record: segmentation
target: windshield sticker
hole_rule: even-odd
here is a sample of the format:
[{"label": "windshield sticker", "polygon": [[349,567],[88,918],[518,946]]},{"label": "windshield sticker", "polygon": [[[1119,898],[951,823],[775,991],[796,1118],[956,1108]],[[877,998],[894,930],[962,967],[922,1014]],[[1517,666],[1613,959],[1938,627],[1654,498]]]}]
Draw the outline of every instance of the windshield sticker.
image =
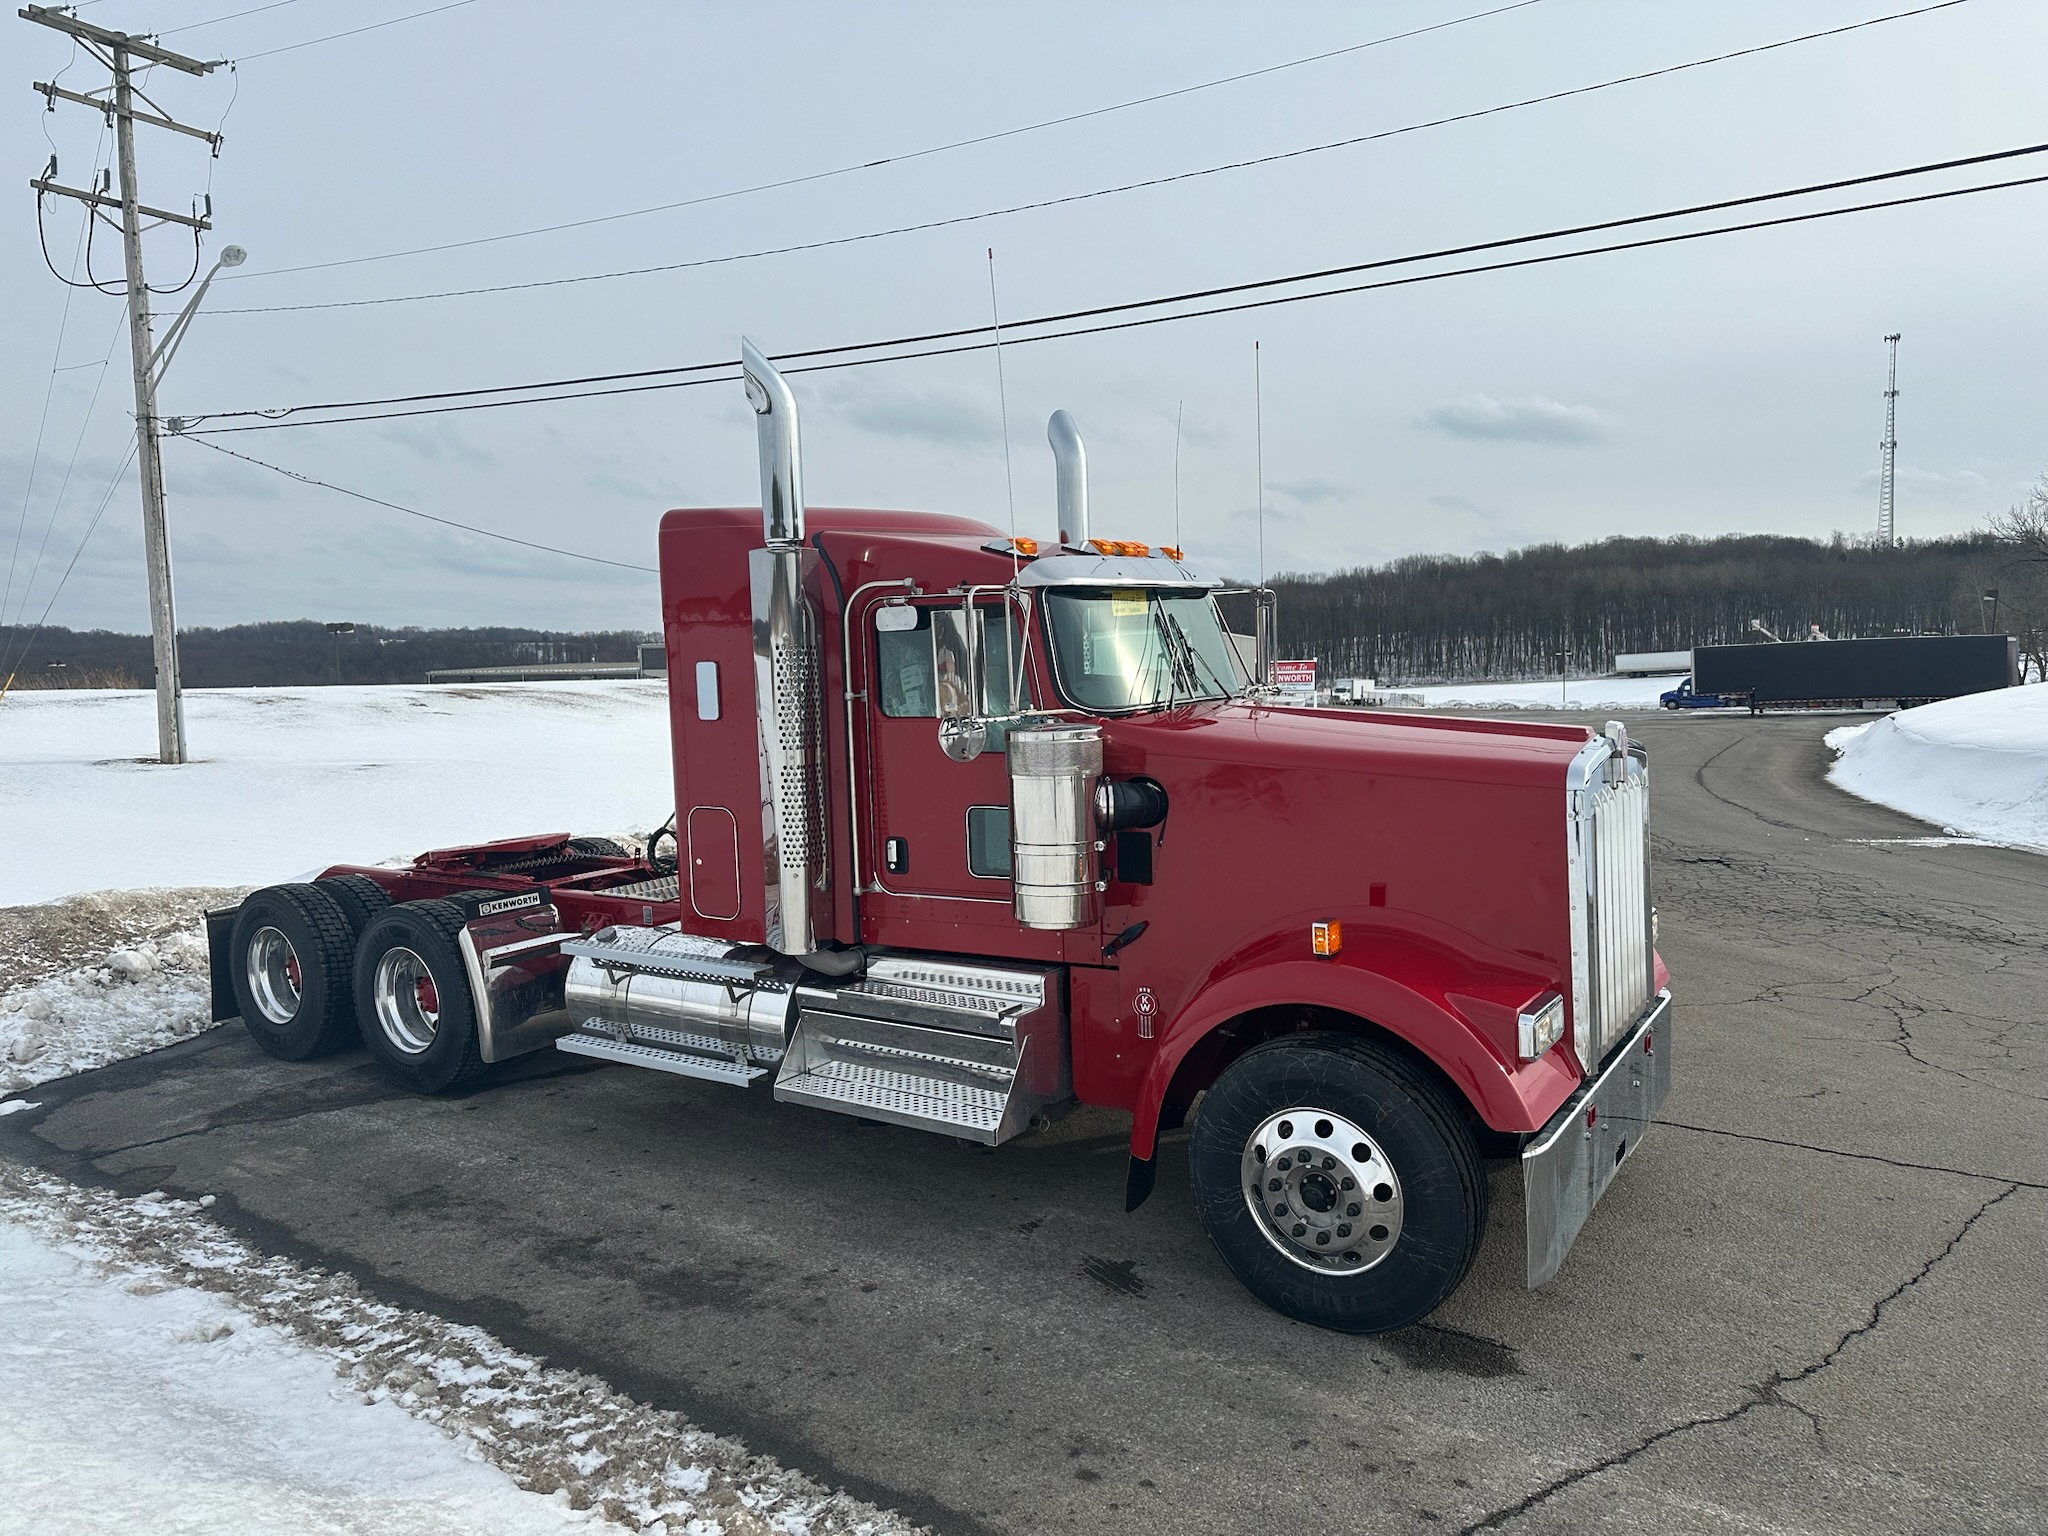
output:
[{"label": "windshield sticker", "polygon": [[1111,597],[1111,617],[1143,617],[1147,612],[1146,595],[1142,589],[1132,590],[1112,590]]}]

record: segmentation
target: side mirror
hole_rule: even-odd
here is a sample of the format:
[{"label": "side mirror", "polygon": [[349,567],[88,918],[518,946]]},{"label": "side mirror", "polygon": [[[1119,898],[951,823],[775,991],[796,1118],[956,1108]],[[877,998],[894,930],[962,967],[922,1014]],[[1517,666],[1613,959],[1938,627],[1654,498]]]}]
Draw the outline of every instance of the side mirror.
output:
[{"label": "side mirror", "polygon": [[983,665],[977,616],[969,601],[957,609],[936,609],[932,614],[933,672],[941,749],[956,761],[968,761],[979,755],[986,745],[987,725],[979,714]]}]

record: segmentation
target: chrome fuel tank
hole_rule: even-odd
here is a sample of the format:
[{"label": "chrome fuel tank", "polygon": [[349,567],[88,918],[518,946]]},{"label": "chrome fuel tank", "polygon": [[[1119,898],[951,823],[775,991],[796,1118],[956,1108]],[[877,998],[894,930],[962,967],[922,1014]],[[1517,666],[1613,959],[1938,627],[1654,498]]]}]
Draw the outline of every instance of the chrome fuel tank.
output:
[{"label": "chrome fuel tank", "polygon": [[572,959],[564,985],[565,1009],[573,1015],[634,1029],[661,1029],[712,1037],[756,1062],[779,1061],[786,1045],[793,995],[790,981],[757,949],[663,929],[618,926],[563,946]]}]

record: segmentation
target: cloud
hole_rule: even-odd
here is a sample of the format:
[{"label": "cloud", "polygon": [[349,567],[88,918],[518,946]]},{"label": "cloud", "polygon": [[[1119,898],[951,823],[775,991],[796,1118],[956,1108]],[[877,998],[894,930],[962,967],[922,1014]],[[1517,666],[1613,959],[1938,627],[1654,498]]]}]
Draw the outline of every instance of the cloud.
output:
[{"label": "cloud", "polygon": [[[1952,503],[1975,504],[1983,502],[1991,492],[1990,484],[1983,475],[1967,469],[1948,472],[1929,471],[1909,466],[1899,466],[1896,471],[1896,488],[1905,497]],[[1866,494],[1875,495],[1880,485],[1880,471],[1872,470],[1860,476],[1857,482],[1858,489]]]},{"label": "cloud", "polygon": [[276,501],[281,495],[280,478],[270,472],[229,460],[190,454],[189,450],[181,459],[167,462],[165,472],[167,494],[174,498],[194,497],[219,499],[234,498],[261,501]]},{"label": "cloud", "polygon": [[430,463],[450,462],[479,466],[494,466],[497,461],[495,455],[467,441],[456,428],[446,423],[415,422],[388,426],[377,434],[384,440]]},{"label": "cloud", "polygon": [[[950,390],[882,391],[869,388],[840,395],[831,405],[836,414],[855,427],[878,436],[912,439],[950,447],[986,447],[1000,442],[1003,423],[995,407]],[[1021,425],[1013,418],[1012,431],[1017,434]]]},{"label": "cloud", "polygon": [[613,497],[643,506],[665,508],[680,504],[675,492],[664,492],[639,479],[607,471],[599,471],[583,477],[584,488],[597,494]]},{"label": "cloud", "polygon": [[1307,477],[1285,482],[1269,482],[1269,489],[1298,503],[1309,504],[1348,498],[1356,488],[1347,483],[1320,477]]},{"label": "cloud", "polygon": [[1524,442],[1557,446],[1580,446],[1600,441],[1609,435],[1612,427],[1601,414],[1589,407],[1568,405],[1541,397],[1499,399],[1483,394],[1476,394],[1429,408],[1414,420],[1418,427],[1462,439]]},{"label": "cloud", "polygon": [[1461,494],[1439,493],[1427,497],[1428,504],[1441,509],[1460,513],[1486,521],[1495,521],[1506,515],[1503,509],[1485,504]]}]

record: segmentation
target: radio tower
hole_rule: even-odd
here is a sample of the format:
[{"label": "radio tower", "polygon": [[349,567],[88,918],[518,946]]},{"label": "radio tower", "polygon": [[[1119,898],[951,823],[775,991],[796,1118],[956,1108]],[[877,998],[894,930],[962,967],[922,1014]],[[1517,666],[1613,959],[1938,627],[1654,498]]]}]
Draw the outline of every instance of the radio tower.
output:
[{"label": "radio tower", "polygon": [[1883,337],[1889,348],[1888,388],[1885,393],[1885,432],[1881,447],[1881,472],[1878,519],[1878,535],[1885,548],[1896,545],[1895,512],[1895,490],[1897,370],[1896,363],[1900,333],[1893,333]]}]

